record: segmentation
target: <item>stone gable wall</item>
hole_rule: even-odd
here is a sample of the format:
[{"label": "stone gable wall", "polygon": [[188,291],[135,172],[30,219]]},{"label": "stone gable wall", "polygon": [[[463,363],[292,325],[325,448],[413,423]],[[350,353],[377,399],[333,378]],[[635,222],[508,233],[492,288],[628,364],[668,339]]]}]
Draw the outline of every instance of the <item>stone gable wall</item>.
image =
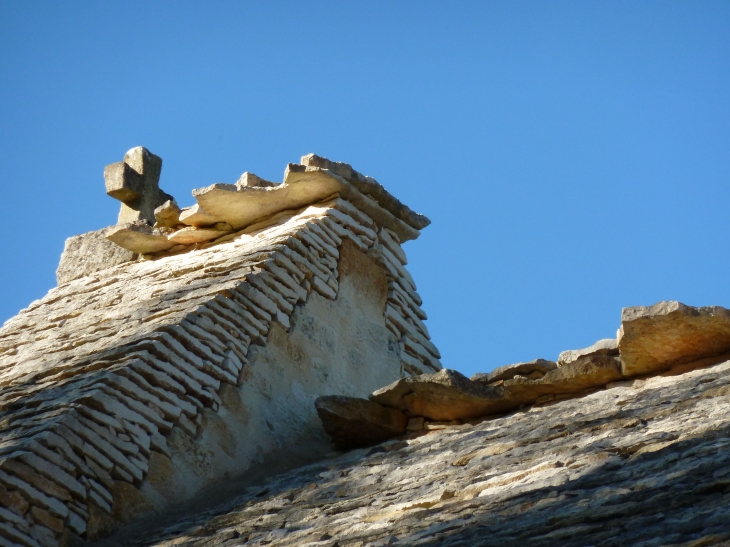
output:
[{"label": "stone gable wall", "polygon": [[282,212],[216,241],[142,261],[123,263],[62,284],[11,320],[0,330],[0,428],[0,495],[7,505],[0,512],[0,540],[29,546],[65,544],[78,536],[90,539],[104,536],[121,523],[190,496],[202,488],[297,445],[309,445],[313,455],[328,446],[315,419],[313,399],[334,390],[363,396],[387,379],[440,368],[438,351],[429,340],[415,284],[405,269],[405,258],[396,236],[347,201],[336,197],[311,206]]}]

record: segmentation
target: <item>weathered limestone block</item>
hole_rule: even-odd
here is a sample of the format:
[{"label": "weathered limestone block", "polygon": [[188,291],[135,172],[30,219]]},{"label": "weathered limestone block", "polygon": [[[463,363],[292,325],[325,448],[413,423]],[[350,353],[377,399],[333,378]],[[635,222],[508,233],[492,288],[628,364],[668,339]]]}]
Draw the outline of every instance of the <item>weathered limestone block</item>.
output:
[{"label": "weathered limestone block", "polygon": [[179,219],[180,223],[197,227],[207,227],[224,221],[219,217],[209,213],[200,206],[200,204],[196,204],[192,206],[184,208],[179,215]]},{"label": "weathered limestone block", "polygon": [[[218,219],[230,223],[237,231],[264,218],[285,210],[296,209],[321,201],[337,193],[350,200],[360,209],[383,226],[390,228],[403,241],[418,238],[418,228],[395,216],[389,209],[400,210],[395,204],[400,202],[386,192],[379,203],[363,194],[345,179],[325,169],[293,164],[289,164],[285,173],[284,183],[272,186],[216,184],[193,191],[193,195],[204,210]],[[420,226],[424,221],[419,220],[415,223]],[[412,213],[418,217],[426,218]]]},{"label": "weathered limestone block", "polygon": [[154,228],[145,221],[137,221],[139,222],[120,224],[112,228],[105,234],[107,239],[121,247],[135,253],[144,254],[153,253],[167,250],[179,244],[167,238],[174,231],[169,228]]},{"label": "weathered limestone block", "polygon": [[375,199],[381,206],[385,204],[389,211],[397,217],[418,230],[425,228],[430,224],[430,220],[424,216],[414,212],[390,195],[381,184],[371,177],[365,176],[355,170],[347,163],[332,161],[314,154],[309,154],[301,157],[301,164],[310,167],[317,167],[329,170],[351,183],[361,192]]},{"label": "weathered limestone block", "polygon": [[56,272],[57,282],[61,284],[137,259],[137,253],[116,244],[106,237],[115,227],[108,227],[100,230],[93,231],[71,237],[66,240],[63,252]]},{"label": "weathered limestone block", "polygon": [[537,372],[544,375],[546,373],[557,368],[557,363],[543,359],[537,359],[532,361],[507,365],[498,368],[488,373],[476,373],[471,377],[471,381],[488,384],[497,381],[510,379],[518,375],[523,376],[529,376]]},{"label": "weathered limestone block", "polygon": [[315,407],[325,430],[330,437],[335,448],[342,450],[373,445],[405,433],[408,419],[403,412],[392,408],[388,408],[368,400],[352,397],[332,395],[320,397],[315,401]]},{"label": "weathered limestone block", "polygon": [[181,210],[174,199],[173,200],[169,200],[155,209],[154,214],[156,221],[154,227],[157,228],[161,227],[174,228],[181,224],[179,219],[181,212]]},{"label": "weathered limestone block", "polygon": [[143,220],[153,223],[155,219],[154,212],[156,208],[173,198],[158,187],[163,160],[143,147],[136,147],[126,153],[123,161],[105,166],[104,174],[107,194],[122,202],[117,224],[121,224]]},{"label": "weathered limestone block", "polygon": [[444,369],[436,373],[404,378],[374,392],[369,399],[386,407],[399,409],[411,416],[422,416],[434,421],[445,421],[469,419],[501,412],[515,405],[505,398],[503,388],[473,382],[458,372],[450,369]]},{"label": "weathered limestone block", "polygon": [[730,350],[730,310],[718,306],[712,307],[690,307],[675,301],[666,301],[647,307],[631,307],[622,309],[622,322],[618,342],[621,358],[623,375],[628,376],[646,374],[667,369],[675,365],[722,354]]},{"label": "weathered limestone block", "polygon": [[597,388],[622,379],[620,360],[616,357],[604,355],[590,355],[568,364],[549,371],[541,378],[533,379],[523,376],[518,376],[505,380],[503,385],[506,398],[516,403],[533,403],[540,397],[544,395],[579,393],[588,389]]},{"label": "weathered limestone block", "polygon": [[602,339],[591,346],[578,350],[569,350],[560,353],[558,360],[558,366],[562,366],[573,362],[583,357],[593,355],[619,355],[618,341],[615,339]]},{"label": "weathered limestone block", "polygon": [[236,188],[239,189],[245,187],[274,187],[279,185],[280,183],[273,182],[263,179],[252,173],[244,172],[237,182],[235,184]]}]

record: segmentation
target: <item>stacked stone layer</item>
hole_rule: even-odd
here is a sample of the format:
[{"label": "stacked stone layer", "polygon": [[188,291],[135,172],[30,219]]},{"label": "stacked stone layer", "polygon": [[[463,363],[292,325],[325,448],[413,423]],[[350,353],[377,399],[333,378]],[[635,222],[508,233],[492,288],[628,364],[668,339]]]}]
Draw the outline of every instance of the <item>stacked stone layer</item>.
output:
[{"label": "stacked stone layer", "polygon": [[296,305],[305,302],[312,291],[328,299],[337,299],[339,250],[345,239],[373,258],[386,272],[390,289],[384,319],[401,344],[404,374],[440,368],[438,351],[429,340],[415,284],[404,268],[406,260],[396,235],[345,200],[336,196],[303,209],[284,211],[239,231],[186,252],[123,265],[63,284],[7,322],[0,332],[0,428],[0,494],[6,505],[0,512],[0,544],[54,546],[71,534],[94,538],[104,533],[117,496],[127,495],[145,481],[151,452],[169,453],[167,438],[174,427],[195,435],[200,426],[202,409],[219,409],[221,385],[239,385],[252,347],[264,345],[273,322],[287,326]]},{"label": "stacked stone layer", "polygon": [[407,440],[390,441],[370,449],[360,449],[271,479],[216,507],[191,508],[190,515],[141,534],[113,537],[121,545],[259,546],[356,547],[395,545],[499,546],[508,545],[552,546],[617,545],[726,545],[730,538],[730,360],[719,364],[682,373],[681,369],[650,378],[620,382],[585,397],[543,405],[480,423],[450,426]]}]

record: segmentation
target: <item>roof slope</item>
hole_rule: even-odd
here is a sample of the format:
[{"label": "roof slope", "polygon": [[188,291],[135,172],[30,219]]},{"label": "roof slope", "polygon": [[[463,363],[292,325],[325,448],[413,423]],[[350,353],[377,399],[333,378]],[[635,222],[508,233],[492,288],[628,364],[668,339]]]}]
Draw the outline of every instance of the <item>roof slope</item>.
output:
[{"label": "roof slope", "polygon": [[715,545],[730,538],[730,361],[677,375],[669,374],[617,383],[588,396],[540,406],[473,425],[454,426],[406,441],[390,441],[371,449],[361,449],[274,478],[228,503],[134,539],[126,538],[124,545],[275,545],[279,546],[452,545]]},{"label": "roof slope", "polygon": [[345,239],[376,262],[387,275],[388,292],[383,321],[396,340],[402,360],[402,370],[417,373],[440,368],[438,351],[430,341],[414,282],[405,269],[405,259],[397,236],[336,194],[316,204],[278,213],[212,241],[125,263],[64,283],[5,323],[0,332],[0,497],[14,500],[10,510],[0,509],[0,543],[53,546],[68,532],[95,537],[105,532],[90,527],[100,513],[111,513],[119,481],[139,488],[150,467],[150,453],[169,453],[166,437],[174,427],[196,436],[204,408],[216,412],[221,404],[220,387],[240,385],[251,347],[265,345],[272,323],[289,326],[289,315],[314,292],[328,299],[337,299],[339,249]]}]

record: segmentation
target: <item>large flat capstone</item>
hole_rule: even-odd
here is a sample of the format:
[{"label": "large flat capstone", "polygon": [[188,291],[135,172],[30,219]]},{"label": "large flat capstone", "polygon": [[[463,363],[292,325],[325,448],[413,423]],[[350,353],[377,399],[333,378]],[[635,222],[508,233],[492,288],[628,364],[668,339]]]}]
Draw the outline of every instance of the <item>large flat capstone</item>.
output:
[{"label": "large flat capstone", "polygon": [[730,351],[730,310],[719,306],[707,307],[691,307],[675,301],[664,301],[651,306],[630,307],[622,309],[622,323],[619,335],[619,348],[621,357],[623,374],[627,376],[635,376],[668,369],[675,365],[686,363],[707,357],[715,356]]}]

